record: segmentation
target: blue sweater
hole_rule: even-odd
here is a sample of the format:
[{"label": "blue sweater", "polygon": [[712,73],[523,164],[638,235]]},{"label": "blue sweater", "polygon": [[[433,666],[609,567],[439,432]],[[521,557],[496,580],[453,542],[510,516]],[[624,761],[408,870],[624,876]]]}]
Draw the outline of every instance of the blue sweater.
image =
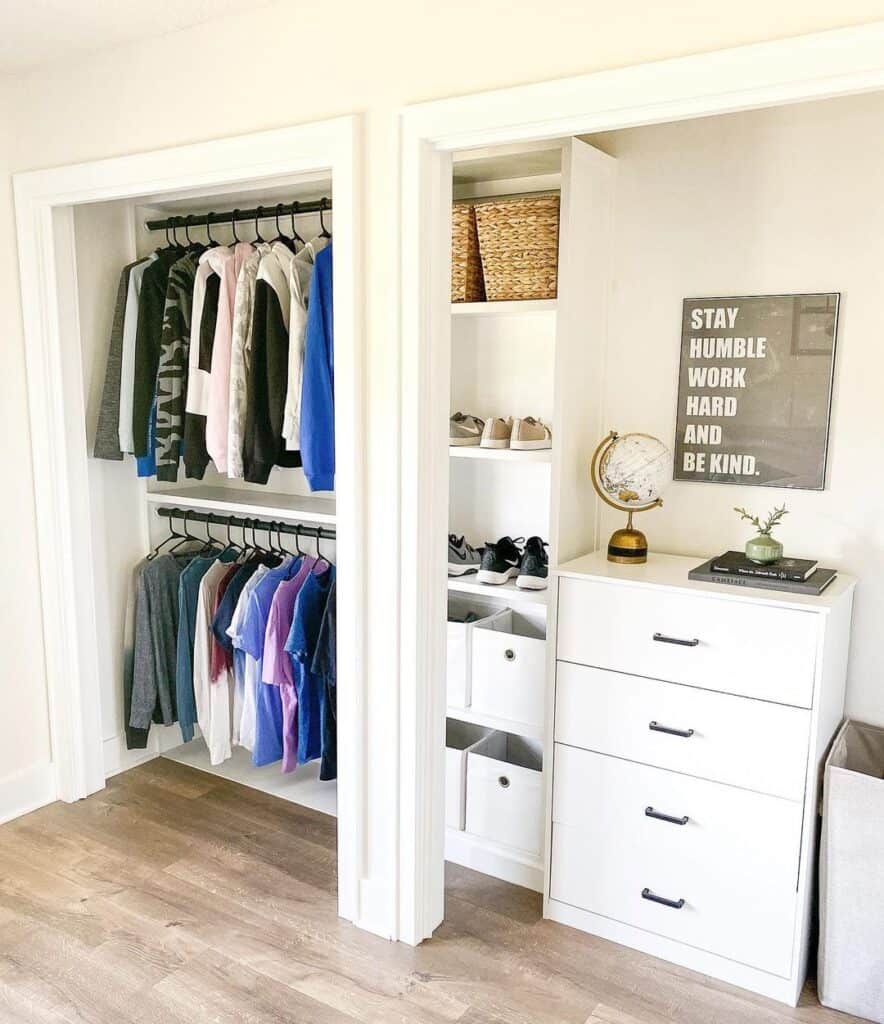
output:
[{"label": "blue sweater", "polygon": [[303,469],[311,490],[333,491],[335,471],[334,378],[332,243],[317,254],[311,284],[305,338],[305,349],[301,399],[300,440]]}]

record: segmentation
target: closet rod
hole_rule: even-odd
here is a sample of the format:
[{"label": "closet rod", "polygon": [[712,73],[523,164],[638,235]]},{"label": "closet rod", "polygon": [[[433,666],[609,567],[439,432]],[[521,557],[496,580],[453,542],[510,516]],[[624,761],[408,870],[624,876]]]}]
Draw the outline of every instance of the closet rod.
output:
[{"label": "closet rod", "polygon": [[274,533],[279,532],[312,538],[336,540],[336,530],[325,527],[306,527],[299,524],[291,524],[274,520],[267,520],[226,515],[210,512],[201,512],[173,507],[159,507],[156,511],[160,517],[179,519],[189,522],[201,522],[214,525],[263,530],[271,529]]},{"label": "closet rod", "polygon": [[210,225],[220,225],[243,221],[254,221],[258,219],[269,219],[276,216],[301,215],[320,212],[328,212],[332,210],[331,200],[326,196],[318,200],[263,205],[247,209],[239,209],[218,213],[213,211],[205,214],[192,214],[145,221],[146,230],[152,231]]}]

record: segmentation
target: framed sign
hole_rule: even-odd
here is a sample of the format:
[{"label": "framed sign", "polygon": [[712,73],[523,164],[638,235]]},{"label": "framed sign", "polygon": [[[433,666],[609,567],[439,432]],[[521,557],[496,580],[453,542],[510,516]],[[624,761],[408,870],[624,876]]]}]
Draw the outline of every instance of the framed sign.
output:
[{"label": "framed sign", "polygon": [[684,299],[683,310],[674,476],[678,480],[810,489],[824,489],[839,301],[839,293]]}]

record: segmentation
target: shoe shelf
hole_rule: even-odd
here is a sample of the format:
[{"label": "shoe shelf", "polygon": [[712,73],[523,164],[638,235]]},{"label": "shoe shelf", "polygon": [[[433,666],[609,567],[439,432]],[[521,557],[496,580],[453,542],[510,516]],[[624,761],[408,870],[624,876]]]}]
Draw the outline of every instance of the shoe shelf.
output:
[{"label": "shoe shelf", "polygon": [[451,458],[486,460],[490,460],[514,463],[552,463],[552,449],[527,450],[499,449],[482,448],[478,446],[449,446],[449,454]]},{"label": "shoe shelf", "polygon": [[336,504],[334,498],[322,498],[311,496],[212,486],[186,486],[167,490],[147,492],[148,503],[169,506],[180,506],[197,510],[252,517],[299,521],[303,523],[332,524],[336,523]]},{"label": "shoe shelf", "polygon": [[555,313],[557,306],[557,299],[540,299],[536,300],[515,300],[451,303],[451,315],[457,317],[470,316],[507,316],[544,313]]},{"label": "shoe shelf", "polygon": [[448,588],[449,592],[465,593],[498,599],[510,605],[525,604],[544,606],[548,605],[548,589],[538,590],[519,589],[512,580],[500,585],[494,585],[479,583],[475,578],[475,574],[457,577],[448,577]]}]

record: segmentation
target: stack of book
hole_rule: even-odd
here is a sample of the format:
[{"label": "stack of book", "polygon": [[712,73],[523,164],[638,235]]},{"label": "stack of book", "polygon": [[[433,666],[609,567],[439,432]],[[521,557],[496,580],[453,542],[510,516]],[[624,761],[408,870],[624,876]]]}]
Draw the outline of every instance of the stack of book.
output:
[{"label": "stack of book", "polygon": [[713,582],[728,585],[756,587],[816,596],[822,593],[837,576],[837,570],[818,567],[818,563],[812,560],[784,558],[769,564],[756,563],[746,557],[742,552],[729,551],[707,561],[689,572],[689,578],[701,582]]}]

